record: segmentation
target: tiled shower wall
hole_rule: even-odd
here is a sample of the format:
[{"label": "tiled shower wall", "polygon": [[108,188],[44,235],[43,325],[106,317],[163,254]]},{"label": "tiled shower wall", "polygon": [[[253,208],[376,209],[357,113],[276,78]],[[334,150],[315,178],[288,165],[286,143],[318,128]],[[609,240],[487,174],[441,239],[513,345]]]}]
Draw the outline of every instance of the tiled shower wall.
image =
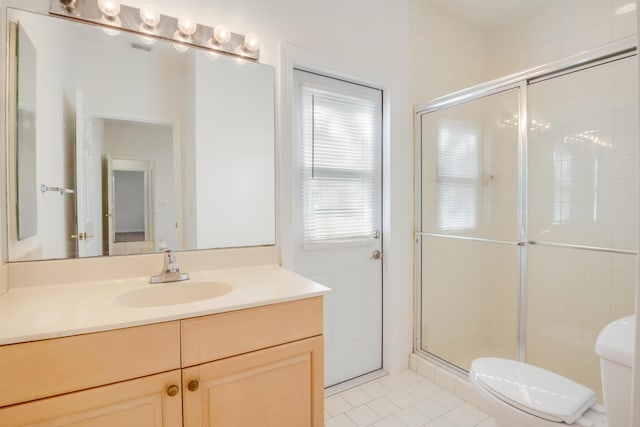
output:
[{"label": "tiled shower wall", "polygon": [[633,2],[633,0],[563,0],[543,3],[544,7],[540,8],[537,12],[515,19],[496,28],[488,29],[487,51],[491,59],[493,77],[498,77],[560,59],[622,38],[635,35],[636,31],[636,11],[632,10],[622,14],[621,7]]},{"label": "tiled shower wall", "polygon": [[555,60],[626,37],[636,35],[636,13],[616,14],[617,9],[634,0],[569,0],[540,2],[541,6],[537,11],[493,27],[483,26],[448,9],[444,0],[409,0],[410,62],[409,75],[410,103],[421,104],[439,96],[518,71]]},{"label": "tiled shower wall", "polygon": [[[529,132],[529,240],[636,251],[638,231],[638,83],[637,58],[633,57],[534,84],[529,87],[529,115],[540,125]],[[526,361],[555,371],[600,391],[599,359],[594,350],[598,332],[612,320],[633,314],[635,289],[635,255],[539,246],[530,246],[528,259]]]}]

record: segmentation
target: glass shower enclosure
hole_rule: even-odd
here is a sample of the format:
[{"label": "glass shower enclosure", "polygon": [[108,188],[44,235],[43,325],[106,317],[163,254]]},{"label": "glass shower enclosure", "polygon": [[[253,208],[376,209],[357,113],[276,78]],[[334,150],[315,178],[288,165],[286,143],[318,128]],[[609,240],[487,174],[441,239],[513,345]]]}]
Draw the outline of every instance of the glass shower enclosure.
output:
[{"label": "glass shower enclosure", "polygon": [[417,212],[416,237],[417,351],[462,370],[468,370],[473,358],[491,356],[522,360],[549,369],[601,392],[599,362],[594,349],[598,332],[610,321],[633,313],[634,305],[638,225],[638,148],[637,61],[633,40],[624,40],[571,58],[458,92],[416,107],[417,145]]}]

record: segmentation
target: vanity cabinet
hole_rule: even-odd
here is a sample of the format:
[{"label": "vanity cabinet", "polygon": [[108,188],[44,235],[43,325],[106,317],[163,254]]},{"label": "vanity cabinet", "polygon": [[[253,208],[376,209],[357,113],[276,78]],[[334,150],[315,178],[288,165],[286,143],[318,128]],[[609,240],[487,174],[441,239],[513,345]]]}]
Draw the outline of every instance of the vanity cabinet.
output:
[{"label": "vanity cabinet", "polygon": [[182,346],[184,427],[212,426],[321,427],[324,423],[322,308],[322,297],[306,299],[182,321]]},{"label": "vanity cabinet", "polygon": [[165,426],[169,427],[226,426],[321,427],[323,423],[323,366],[322,297],[310,298],[182,320],[47,340],[0,346],[0,426],[46,425],[103,426]]}]

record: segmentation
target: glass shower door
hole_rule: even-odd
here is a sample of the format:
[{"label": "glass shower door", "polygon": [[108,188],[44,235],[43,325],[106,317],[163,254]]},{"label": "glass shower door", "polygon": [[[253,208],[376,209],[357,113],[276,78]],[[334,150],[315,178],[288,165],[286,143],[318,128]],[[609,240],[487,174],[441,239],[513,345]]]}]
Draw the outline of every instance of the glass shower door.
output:
[{"label": "glass shower door", "polygon": [[519,133],[518,129],[519,89],[513,89],[421,115],[422,190],[421,201],[420,263],[422,308],[420,313],[422,326],[421,349],[467,371],[473,358],[484,356],[517,358],[517,344],[520,267],[519,193],[518,186]]},{"label": "glass shower door", "polygon": [[526,361],[564,375],[597,391],[601,391],[599,361],[595,351],[596,338],[601,329],[611,321],[634,313],[635,278],[638,224],[638,152],[637,57],[631,57],[535,83],[528,87],[529,134],[528,143],[528,204],[529,208],[528,227],[531,244],[528,250],[526,341]]}]

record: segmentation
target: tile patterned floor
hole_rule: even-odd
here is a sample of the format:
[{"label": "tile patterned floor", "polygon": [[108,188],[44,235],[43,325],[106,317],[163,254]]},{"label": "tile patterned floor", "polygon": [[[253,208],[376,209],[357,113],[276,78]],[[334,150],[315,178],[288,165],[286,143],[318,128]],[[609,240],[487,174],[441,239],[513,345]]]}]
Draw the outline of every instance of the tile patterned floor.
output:
[{"label": "tile patterned floor", "polygon": [[389,375],[348,390],[325,399],[325,427],[361,427],[365,426],[386,427],[496,427],[493,418],[413,371],[406,370],[399,373]]}]

